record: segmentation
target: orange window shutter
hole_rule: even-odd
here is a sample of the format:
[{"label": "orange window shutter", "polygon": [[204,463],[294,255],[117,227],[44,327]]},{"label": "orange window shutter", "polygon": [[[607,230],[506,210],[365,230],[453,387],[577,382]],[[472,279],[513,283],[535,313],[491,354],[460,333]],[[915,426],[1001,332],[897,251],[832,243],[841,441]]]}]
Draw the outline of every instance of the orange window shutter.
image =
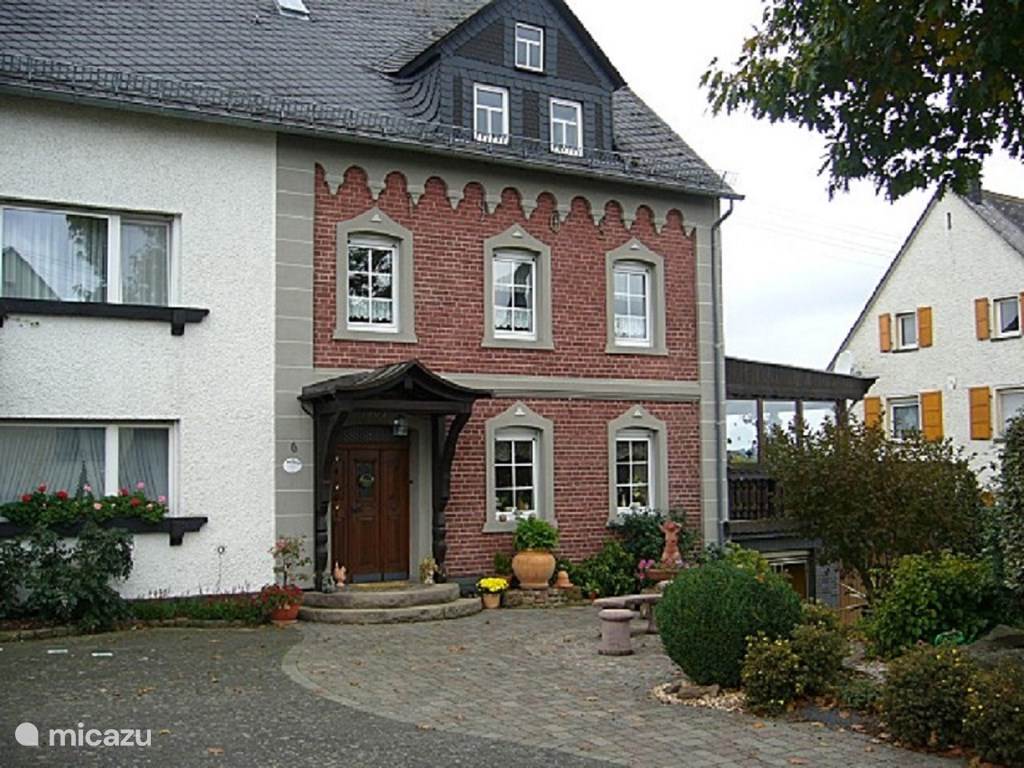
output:
[{"label": "orange window shutter", "polygon": [[922,393],[920,399],[921,404],[922,430],[924,437],[928,440],[937,441],[943,438],[942,392],[937,391]]},{"label": "orange window shutter", "polygon": [[991,390],[987,387],[979,387],[969,389],[970,411],[970,431],[972,440],[991,440],[992,436]]},{"label": "orange window shutter", "polygon": [[883,314],[879,316],[879,326],[880,348],[881,352],[890,352],[892,349],[892,316],[889,314]]},{"label": "orange window shutter", "polygon": [[980,298],[975,300],[976,335],[978,340],[987,340],[991,337],[990,322],[990,301],[986,298]]},{"label": "orange window shutter", "polygon": [[918,318],[918,345],[922,348],[933,346],[933,332],[932,307],[922,307],[917,310]]},{"label": "orange window shutter", "polygon": [[873,428],[877,428],[881,427],[882,417],[882,407],[881,398],[877,397],[865,397],[863,401],[864,405],[864,422],[866,427]]}]

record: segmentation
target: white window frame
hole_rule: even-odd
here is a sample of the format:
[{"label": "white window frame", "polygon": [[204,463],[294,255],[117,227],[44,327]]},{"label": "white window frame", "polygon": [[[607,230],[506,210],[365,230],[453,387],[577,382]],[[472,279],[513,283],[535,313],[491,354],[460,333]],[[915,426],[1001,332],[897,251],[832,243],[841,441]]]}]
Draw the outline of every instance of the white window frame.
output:
[{"label": "white window frame", "polygon": [[[616,474],[613,480],[616,490],[616,510],[619,515],[625,515],[650,511],[655,508],[654,498],[656,489],[656,463],[654,459],[655,447],[654,437],[650,430],[644,429],[628,429],[617,432],[615,439],[616,460],[613,470]],[[617,504],[618,489],[624,485],[630,488],[630,496],[632,497],[634,488],[638,487],[632,482],[632,472],[628,483],[624,484],[618,482],[617,472],[619,464],[617,456],[617,449],[620,442],[638,443],[642,442],[647,444],[647,505],[643,507],[628,506],[624,507]],[[629,464],[631,469],[634,464],[631,457]]]},{"label": "white window frame", "polygon": [[[504,145],[509,143],[509,92],[506,88],[478,83],[474,83],[473,90],[473,119],[475,140],[479,142]],[[479,95],[482,91],[500,95],[502,99],[502,124],[503,134],[497,135],[482,132],[479,124],[478,113],[480,109],[484,109],[491,113],[496,112],[495,108],[479,105]]]},{"label": "white window frame", "polygon": [[[1021,329],[1024,324],[1024,319],[1022,311],[1021,300],[1019,296],[1014,296],[995,299],[993,303],[994,311],[995,329],[993,334],[995,338],[1013,338],[1021,335]],[[1016,308],[1018,321],[1018,330],[1006,332],[1002,332],[1002,315],[1003,307],[1008,304],[1012,305]]]},{"label": "white window frame", "polygon": [[[402,309],[400,305],[400,275],[399,260],[401,256],[399,244],[389,237],[356,234],[348,238],[346,246],[345,292],[345,314],[346,328],[351,331],[396,334],[400,327],[399,316]],[[371,295],[367,299],[369,303],[369,320],[365,322],[351,320],[350,268],[349,251],[352,247],[381,250],[386,249],[391,250],[391,292],[392,318],[390,323],[372,323],[372,268],[369,273],[368,285]]]},{"label": "white window frame", "polygon": [[[551,98],[549,104],[549,116],[550,148],[553,153],[577,157],[582,157],[584,153],[583,142],[583,126],[582,103],[559,98]],[[563,133],[567,133],[569,128],[573,123],[556,118],[554,112],[555,105],[573,109],[576,115],[575,124],[577,147],[565,145],[560,146],[555,144],[555,129],[556,123],[563,127]]]},{"label": "white window frame", "polygon": [[[538,502],[540,494],[540,434],[536,429],[526,428],[503,428],[496,431],[494,437],[494,455],[497,456],[497,444],[502,441],[527,442],[531,443],[531,486],[522,486],[522,489],[530,488],[533,496],[533,509],[522,511],[515,508],[512,513],[497,508],[496,499],[491,499],[490,503],[495,505],[493,512],[494,518],[498,523],[515,523],[519,518],[534,517],[542,517]],[[512,479],[513,503],[517,491],[521,488],[516,485],[515,470],[517,466],[525,466],[515,464],[515,454],[513,446],[510,464],[500,464],[511,467]],[[494,479],[495,497],[498,490],[496,473],[499,463],[495,457],[489,469]]]},{"label": "white window frame", "polygon": [[[653,278],[651,266],[641,262],[619,261],[614,266],[612,271],[613,315],[612,320],[613,326],[612,333],[615,345],[630,347],[651,347],[653,343],[652,328],[652,311],[651,307]],[[621,315],[614,311],[615,300],[618,294],[614,284],[616,275],[620,273],[639,274],[644,276],[645,324],[645,334],[644,338],[619,336],[616,329],[616,321]],[[621,316],[630,318],[639,317],[630,314]],[[626,297],[630,297],[634,294],[627,293]]]},{"label": "white window frame", "polygon": [[1006,430],[1006,424],[1008,416],[1004,413],[1003,396],[1009,394],[1020,394],[1024,395],[1024,386],[1015,386],[1011,387],[1003,387],[995,390],[996,410],[997,423],[998,427],[997,434],[998,438],[1005,438]]},{"label": "white window frame", "polygon": [[[514,55],[516,68],[528,71],[542,73],[544,68],[545,30],[541,27],[524,23],[516,23],[515,28]],[[520,30],[528,30],[532,32],[538,32],[540,36],[540,43],[520,37]],[[530,56],[530,49],[537,46],[539,55],[538,59],[540,63],[537,67],[531,66],[529,62]],[[519,47],[521,41],[527,46],[527,59],[523,63],[519,58]]]},{"label": "white window frame", "polygon": [[[86,304],[121,304],[123,292],[121,262],[121,228],[124,223],[153,224],[164,224],[167,228],[167,261],[165,265],[167,284],[167,304],[154,306],[174,306],[177,302],[177,277],[175,269],[179,261],[177,250],[180,239],[180,217],[167,215],[95,210],[54,205],[17,203],[0,200],[0,248],[4,240],[4,209],[32,212],[40,212],[105,219],[107,223],[107,250],[106,299],[101,302],[66,302]],[[0,257],[0,298],[3,298],[3,259]]]},{"label": "white window frame", "polygon": [[897,428],[895,415],[896,409],[914,407],[917,412],[917,426],[916,431],[922,432],[922,418],[920,397],[891,398],[887,404],[891,426],[890,430],[891,434],[894,439],[902,439],[902,434],[897,432]]},{"label": "white window frame", "polygon": [[[907,312],[905,313],[898,313],[895,315],[897,346],[898,350],[913,350],[918,349],[920,340],[919,331],[918,317],[916,312]],[[913,321],[915,340],[913,343],[906,343],[904,338],[903,323],[903,318],[909,318]]]},{"label": "white window frame", "polygon": [[[4,427],[104,429],[104,475],[102,492],[94,495],[101,496],[115,495],[120,491],[119,476],[119,429],[124,428],[149,429],[165,429],[168,433],[168,488],[166,505],[169,515],[174,515],[179,508],[178,445],[179,436],[176,423],[162,421],[152,422],[140,421],[117,421],[105,422],[58,420],[2,420],[0,426]],[[50,487],[50,491],[59,490]]]},{"label": "white window frame", "polygon": [[[495,339],[515,339],[535,341],[537,337],[538,318],[537,311],[537,259],[532,253],[523,251],[505,250],[496,250],[492,258],[494,265],[500,262],[510,263],[515,265],[526,264],[531,265],[530,276],[530,295],[531,303],[529,309],[531,317],[531,331],[523,331],[499,329],[496,322],[498,285],[497,280],[497,270],[492,269],[492,303],[493,308],[491,320],[493,335]],[[513,326],[515,308],[513,302]]]}]

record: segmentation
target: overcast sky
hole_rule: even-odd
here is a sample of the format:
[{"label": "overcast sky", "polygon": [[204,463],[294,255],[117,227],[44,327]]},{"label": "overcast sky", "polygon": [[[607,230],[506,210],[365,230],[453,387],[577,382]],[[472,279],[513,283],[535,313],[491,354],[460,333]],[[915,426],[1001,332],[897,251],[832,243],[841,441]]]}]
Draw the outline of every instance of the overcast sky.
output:
[{"label": "overcast sky", "polygon": [[[634,90],[664,118],[714,169],[728,171],[734,187],[746,197],[726,224],[723,238],[726,342],[728,355],[818,367],[825,367],[927,202],[928,193],[916,193],[890,205],[866,183],[829,202],[826,178],[816,174],[825,152],[822,139],[795,126],[756,121],[744,114],[711,118],[699,79],[714,55],[731,63],[761,12],[761,0],[569,0],[570,4]],[[1003,156],[986,164],[984,188],[1024,196],[1024,166]]]}]

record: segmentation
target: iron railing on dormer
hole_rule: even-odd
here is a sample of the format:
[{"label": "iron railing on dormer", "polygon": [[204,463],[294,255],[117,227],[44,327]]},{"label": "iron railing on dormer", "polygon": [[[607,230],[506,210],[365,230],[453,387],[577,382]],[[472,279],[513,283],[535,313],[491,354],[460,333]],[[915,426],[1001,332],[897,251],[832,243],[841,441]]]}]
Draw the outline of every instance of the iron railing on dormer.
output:
[{"label": "iron railing on dormer", "polygon": [[721,176],[696,159],[660,160],[644,155],[587,147],[581,156],[553,152],[547,141],[512,135],[506,144],[477,142],[472,129],[294,98],[271,96],[211,85],[20,54],[0,53],[0,87],[73,96],[98,102],[108,101],[261,123],[304,131],[336,134],[455,151],[465,154],[503,158],[530,164],[669,184],[693,191],[735,195]]}]

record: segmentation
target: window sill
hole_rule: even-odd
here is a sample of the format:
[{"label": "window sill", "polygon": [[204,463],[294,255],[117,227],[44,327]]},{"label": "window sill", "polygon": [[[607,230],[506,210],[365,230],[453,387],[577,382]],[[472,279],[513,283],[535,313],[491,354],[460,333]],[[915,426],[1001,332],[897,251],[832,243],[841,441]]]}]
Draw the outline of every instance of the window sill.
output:
[{"label": "window sill", "polygon": [[895,354],[910,353],[919,351],[920,347],[916,346],[911,347],[905,347],[895,348],[891,351]]},{"label": "window sill", "polygon": [[628,355],[665,356],[669,355],[666,348],[654,346],[640,346],[618,345],[610,344],[606,346],[605,354]]},{"label": "window sill", "polygon": [[334,341],[350,341],[405,344],[416,344],[418,340],[415,334],[404,330],[394,331],[380,331],[344,328],[336,328],[333,334]]},{"label": "window sill", "polygon": [[1003,335],[997,336],[993,335],[991,338],[991,342],[1001,342],[1014,340],[1022,338],[1020,333],[1016,333],[1014,334]]},{"label": "window sill", "polygon": [[512,533],[516,532],[517,522],[507,522],[487,521],[481,533],[488,534]]},{"label": "window sill", "polygon": [[37,299],[9,298],[0,298],[0,328],[5,318],[12,315],[66,316],[165,322],[170,324],[172,335],[183,336],[185,324],[200,323],[209,313],[208,309],[184,307],[105,303],[72,302]]},{"label": "window sill", "polygon": [[531,349],[545,351],[555,350],[553,342],[547,340],[506,338],[502,337],[496,337],[494,338],[485,338],[481,345],[483,348],[498,348]]},{"label": "window sill", "polygon": [[[196,533],[209,522],[206,516],[198,517],[169,517],[157,522],[150,522],[136,518],[113,518],[98,525],[104,528],[117,528],[136,534],[169,534],[169,546],[181,546],[185,533]],[[0,540],[14,538],[29,532],[31,528],[0,520]],[[76,537],[85,523],[78,522],[55,527],[57,533],[65,537]]]}]

